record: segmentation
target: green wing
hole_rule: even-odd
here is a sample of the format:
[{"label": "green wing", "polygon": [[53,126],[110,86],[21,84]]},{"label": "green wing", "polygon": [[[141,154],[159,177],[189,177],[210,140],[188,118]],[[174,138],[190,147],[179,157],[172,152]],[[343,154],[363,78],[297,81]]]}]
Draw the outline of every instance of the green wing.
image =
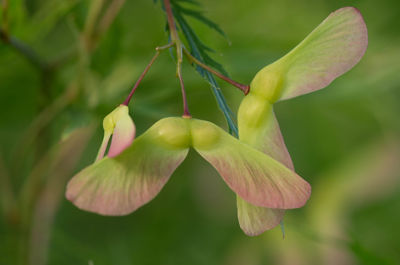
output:
[{"label": "green wing", "polygon": [[128,214],[150,201],[158,194],[176,168],[181,164],[188,152],[188,146],[174,146],[160,138],[176,137],[176,134],[172,135],[166,126],[159,126],[161,122],[157,123],[146,132],[135,140],[131,146],[124,150],[121,154],[111,158],[107,157],[95,163],[84,169],[72,178],[68,184],[67,188],[66,197],[78,207],[84,210],[98,213],[104,215],[123,215]]}]

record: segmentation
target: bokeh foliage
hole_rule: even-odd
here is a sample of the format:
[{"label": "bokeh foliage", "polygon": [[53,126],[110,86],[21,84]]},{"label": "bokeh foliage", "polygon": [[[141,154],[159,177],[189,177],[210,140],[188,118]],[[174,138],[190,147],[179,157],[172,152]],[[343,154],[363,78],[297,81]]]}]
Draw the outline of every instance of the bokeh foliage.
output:
[{"label": "bokeh foliage", "polygon": [[[298,173],[313,185],[313,194],[309,203],[302,209],[288,212],[285,219],[286,239],[282,240],[279,227],[256,238],[246,237],[239,228],[236,216],[235,197],[212,168],[192,151],[156,199],[133,214],[123,217],[104,217],[81,211],[65,200],[62,195],[66,178],[61,172],[75,172],[93,160],[101,139],[100,120],[124,99],[130,88],[153,54],[155,47],[166,43],[165,18],[159,4],[148,0],[126,1],[110,28],[102,34],[92,35],[93,47],[89,53],[82,48],[82,34],[87,26],[87,13],[93,1],[75,0],[11,0],[8,13],[10,34],[33,49],[40,56],[33,63],[5,42],[0,42],[0,146],[1,156],[0,173],[11,177],[13,191],[22,191],[27,177],[39,171],[39,183],[45,182],[49,193],[33,190],[33,194],[51,194],[21,200],[23,209],[32,207],[25,213],[49,233],[48,264],[116,264],[120,265],[143,264],[348,264],[400,264],[400,230],[397,226],[400,220],[400,193],[398,180],[400,176],[400,74],[400,32],[397,26],[400,13],[400,4],[395,0],[327,1],[308,0],[294,1],[263,0],[245,1],[202,1],[206,14],[224,30],[230,42],[195,19],[187,18],[203,42],[217,51],[213,56],[236,81],[248,83],[259,69],[283,55],[301,40],[332,11],[351,4],[361,10],[369,31],[369,47],[364,57],[356,67],[322,91],[277,104],[276,110],[284,136]],[[136,92],[130,110],[140,134],[161,117],[181,115],[181,98],[173,60],[167,51],[157,61]],[[191,112],[194,117],[210,120],[228,129],[208,84],[185,62],[183,71]],[[24,239],[21,226],[26,220],[11,209],[0,218],[0,264],[16,264],[20,255],[19,248]],[[94,124],[96,128],[78,165],[71,162],[67,169],[56,163],[61,150],[72,155],[78,155],[62,146],[84,147],[84,143],[76,140],[76,128]],[[226,83],[219,82],[234,112],[243,96],[241,92]],[[40,117],[54,114],[55,118],[40,131],[35,122]],[[36,233],[35,241],[27,243],[39,251],[45,234]]]}]

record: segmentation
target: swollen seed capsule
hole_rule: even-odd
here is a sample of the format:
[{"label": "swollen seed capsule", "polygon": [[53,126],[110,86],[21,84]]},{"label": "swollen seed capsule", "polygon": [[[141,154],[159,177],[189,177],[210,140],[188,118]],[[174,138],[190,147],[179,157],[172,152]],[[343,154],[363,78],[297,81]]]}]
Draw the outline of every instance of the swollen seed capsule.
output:
[{"label": "swollen seed capsule", "polygon": [[217,126],[210,122],[200,120],[192,119],[191,120],[191,130],[192,142],[192,146],[197,149],[206,150],[214,147],[215,145],[218,141],[220,137],[220,132]]},{"label": "swollen seed capsule", "polygon": [[239,108],[238,114],[238,118],[239,124],[243,127],[244,124],[246,127],[255,128],[261,126],[268,117],[270,115],[272,106],[270,103],[263,98],[253,94],[248,94],[242,101]]},{"label": "swollen seed capsule", "polygon": [[271,66],[267,66],[259,71],[254,78],[251,83],[250,88],[251,86],[250,94],[254,94],[259,96],[263,98],[272,104],[278,100],[280,96],[281,92],[282,84],[283,84],[282,71],[278,69],[272,68]]},{"label": "swollen seed capsule", "polygon": [[184,148],[188,148],[190,145],[190,130],[188,120],[186,119],[175,117],[167,118],[161,120],[154,124],[152,128],[152,132],[156,140],[165,146],[171,148],[178,148],[176,149]]},{"label": "swollen seed capsule", "polygon": [[117,122],[122,118],[126,116],[129,116],[129,111],[127,106],[125,105],[120,105],[110,113],[103,119],[103,127],[104,131],[111,133],[113,133],[115,127]]}]

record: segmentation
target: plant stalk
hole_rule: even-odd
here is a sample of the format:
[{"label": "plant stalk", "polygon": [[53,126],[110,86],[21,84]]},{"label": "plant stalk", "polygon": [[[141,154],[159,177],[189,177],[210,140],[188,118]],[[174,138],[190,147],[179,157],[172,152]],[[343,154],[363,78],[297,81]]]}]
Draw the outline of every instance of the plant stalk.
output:
[{"label": "plant stalk", "polygon": [[173,46],[174,44],[175,43],[170,43],[168,44],[160,47],[156,47],[156,52],[155,54],[137,81],[134,86],[131,90],[129,94],[125,100],[122,104],[128,106],[129,103],[134,93],[141,82],[153,64],[158,57],[160,53],[160,52]]},{"label": "plant stalk", "polygon": [[248,85],[242,84],[233,80],[217,71],[208,66],[200,61],[196,58],[186,49],[183,49],[184,53],[187,57],[191,63],[195,63],[196,64],[202,68],[210,72],[218,77],[223,80],[238,88],[246,95],[248,94],[250,90],[250,86]]},{"label": "plant stalk", "polygon": [[2,30],[0,36],[3,39],[7,42],[8,38],[9,24],[8,18],[9,2],[8,0],[2,0],[1,4],[2,10],[2,19],[1,24]]},{"label": "plant stalk", "polygon": [[180,83],[182,96],[183,100],[183,104],[184,112],[183,117],[191,117],[190,111],[189,111],[186,93],[182,76],[182,72],[181,67],[182,69],[183,53],[183,46],[178,34],[177,31],[174,19],[173,12],[171,7],[170,0],[164,0],[164,5],[171,36],[171,41],[175,44],[177,57],[177,63],[176,74],[178,78]]}]

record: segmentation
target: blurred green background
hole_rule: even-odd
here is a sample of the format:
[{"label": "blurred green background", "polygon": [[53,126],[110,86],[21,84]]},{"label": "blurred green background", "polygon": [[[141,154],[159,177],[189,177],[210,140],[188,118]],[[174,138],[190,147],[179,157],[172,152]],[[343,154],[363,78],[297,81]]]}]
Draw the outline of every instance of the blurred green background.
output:
[{"label": "blurred green background", "polygon": [[[356,6],[364,16],[369,32],[369,46],[364,57],[356,67],[321,91],[277,104],[276,111],[284,137],[298,173],[313,185],[313,195],[304,208],[287,212],[285,219],[286,236],[283,241],[279,227],[253,239],[244,235],[238,226],[235,197],[211,166],[193,152],[177,170],[163,190],[151,203],[125,217],[105,217],[79,210],[64,198],[65,184],[73,174],[94,160],[102,136],[101,119],[123,100],[153,54],[155,47],[167,43],[164,15],[159,4],[149,0],[124,1],[104,0],[109,17],[123,4],[114,21],[105,21],[97,32],[92,33],[87,19],[91,0],[10,0],[8,10],[8,31],[13,43],[26,52],[24,56],[4,39],[0,44],[0,192],[2,209],[0,223],[0,264],[66,265],[75,264],[103,265],[176,264],[262,265],[267,264],[291,265],[330,264],[400,264],[400,170],[400,31],[398,25],[400,3],[394,0],[325,1],[317,0],[200,1],[207,16],[221,26],[229,38],[229,42],[199,22],[190,20],[200,39],[217,51],[213,57],[224,65],[233,79],[248,84],[259,69],[282,56],[298,43],[331,12],[343,6]],[[160,57],[140,86],[130,107],[139,134],[162,117],[181,115],[181,97],[173,61],[166,51]],[[210,120],[226,128],[226,124],[208,85],[186,61],[183,72],[191,111],[194,117]],[[243,96],[235,87],[219,82],[235,113]],[[27,58],[31,48],[39,57]],[[93,129],[75,130],[91,124]],[[4,22],[4,7],[0,16]]]}]

